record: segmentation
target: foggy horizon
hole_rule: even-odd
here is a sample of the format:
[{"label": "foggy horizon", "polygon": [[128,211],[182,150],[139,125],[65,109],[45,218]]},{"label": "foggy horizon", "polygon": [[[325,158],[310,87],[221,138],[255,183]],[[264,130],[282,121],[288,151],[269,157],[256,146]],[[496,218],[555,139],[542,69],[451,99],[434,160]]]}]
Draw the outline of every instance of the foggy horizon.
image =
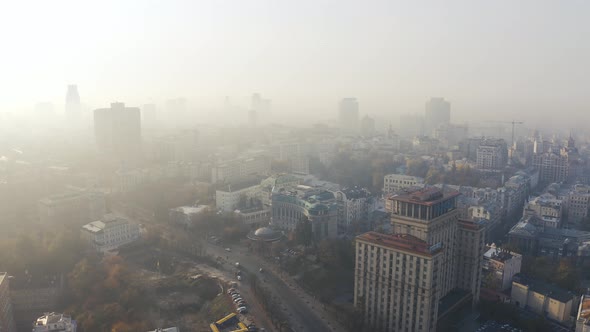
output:
[{"label": "foggy horizon", "polygon": [[[554,113],[587,117],[587,88],[590,84],[590,48],[584,38],[590,33],[590,23],[584,19],[590,4],[580,1],[561,3],[542,1],[475,3],[469,1],[429,2],[428,6],[378,0],[366,6],[355,2],[329,1],[302,1],[279,4],[271,1],[202,3],[178,1],[162,3],[139,1],[88,3],[59,1],[50,3],[33,2],[39,9],[30,12],[26,2],[12,3],[5,9],[0,23],[7,45],[12,45],[13,53],[3,53],[1,60],[8,70],[0,80],[4,97],[0,103],[0,112],[20,112],[34,107],[37,102],[53,102],[58,114],[62,110],[66,84],[78,84],[82,102],[95,109],[117,101],[136,106],[153,102],[160,105],[170,98],[183,97],[202,113],[222,107],[225,95],[247,108],[247,99],[255,91],[273,100],[273,116],[295,113],[319,114],[325,119],[336,118],[338,100],[348,96],[359,98],[361,115],[394,119],[405,113],[422,113],[425,101],[431,97],[443,97],[452,103],[454,123],[470,121],[474,115],[489,120],[517,112],[528,115]],[[574,126],[576,121],[549,117],[538,124],[559,122],[567,126]],[[31,16],[32,26],[14,19],[25,13]],[[7,33],[16,29],[18,34]]]}]

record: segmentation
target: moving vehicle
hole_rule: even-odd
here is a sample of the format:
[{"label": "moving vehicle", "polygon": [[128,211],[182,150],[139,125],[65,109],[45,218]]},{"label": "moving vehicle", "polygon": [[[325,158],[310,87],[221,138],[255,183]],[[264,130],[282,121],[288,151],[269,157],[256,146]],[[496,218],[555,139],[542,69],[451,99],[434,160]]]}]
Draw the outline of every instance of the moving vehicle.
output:
[{"label": "moving vehicle", "polygon": [[239,267],[240,265],[239,261],[238,263],[237,261],[235,264],[236,267]]},{"label": "moving vehicle", "polygon": [[227,252],[231,252],[231,249],[229,248],[225,248],[226,253]]}]

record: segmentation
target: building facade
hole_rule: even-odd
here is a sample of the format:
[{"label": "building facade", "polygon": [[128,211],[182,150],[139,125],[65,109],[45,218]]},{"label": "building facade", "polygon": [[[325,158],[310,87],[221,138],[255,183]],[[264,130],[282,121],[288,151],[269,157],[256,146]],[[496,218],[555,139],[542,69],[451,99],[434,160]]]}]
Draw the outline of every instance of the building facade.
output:
[{"label": "building facade", "polygon": [[585,294],[581,296],[579,307],[576,318],[576,323],[575,332],[590,332],[590,295]]},{"label": "building facade", "polygon": [[513,279],[511,294],[511,299],[512,303],[521,308],[526,309],[548,318],[562,323],[569,322],[574,298],[573,294],[565,290],[552,285],[537,280],[533,280],[517,274]]},{"label": "building facade", "polygon": [[140,233],[139,226],[135,224],[131,224],[128,220],[113,214],[107,214],[100,220],[92,222],[83,226],[82,229],[82,238],[86,240],[93,249],[99,252],[104,253],[114,250],[123,245],[135,241],[140,238]]},{"label": "building facade", "polygon": [[411,176],[400,174],[389,174],[384,176],[384,186],[383,191],[384,195],[393,194],[405,189],[407,189],[424,185],[424,179],[420,177]]},{"label": "building facade", "polygon": [[73,222],[79,225],[92,221],[100,219],[106,212],[106,204],[104,194],[100,192],[83,190],[73,190],[73,191],[62,194],[52,195],[39,200],[37,204],[40,222],[45,225],[54,225],[58,223]]},{"label": "building facade", "polygon": [[509,289],[512,285],[512,280],[515,274],[520,273],[522,262],[522,255],[517,253],[508,251],[492,246],[484,253],[483,268],[486,274],[484,278],[485,284],[486,287],[502,291]]},{"label": "building facade", "polygon": [[366,322],[377,329],[387,331],[435,331],[439,317],[448,313],[452,308],[471,299],[473,304],[478,302],[483,251],[485,240],[485,221],[459,220],[456,205],[458,192],[443,192],[434,186],[391,197],[390,198],[391,221],[393,236],[370,232],[357,237],[357,264],[355,272],[355,306],[363,311]]},{"label": "building facade", "polygon": [[96,109],[94,112],[94,126],[96,143],[99,151],[107,155],[119,158],[131,156],[135,156],[141,154],[141,114],[139,108],[131,107],[125,107],[125,103],[111,103],[111,108]]},{"label": "building facade", "polygon": [[274,188],[272,195],[272,215],[271,226],[286,231],[294,231],[299,223],[308,220],[311,225],[311,229],[314,240],[319,241],[323,239],[337,237],[337,231],[338,205],[333,193],[326,190],[300,185],[292,189],[280,188]]},{"label": "building facade", "polygon": [[372,327],[379,331],[434,331],[436,327],[436,318],[438,310],[438,284],[442,271],[443,259],[442,248],[438,246],[430,246],[424,241],[411,235],[405,234],[388,235],[374,232],[369,232],[356,237],[356,257],[354,299],[355,306],[364,312],[365,321]]},{"label": "building facade", "polygon": [[476,160],[477,168],[481,170],[498,170],[502,169],[506,165],[507,159],[507,151],[506,144],[503,139],[495,140],[490,140],[492,139],[482,141],[477,148],[476,153]]}]

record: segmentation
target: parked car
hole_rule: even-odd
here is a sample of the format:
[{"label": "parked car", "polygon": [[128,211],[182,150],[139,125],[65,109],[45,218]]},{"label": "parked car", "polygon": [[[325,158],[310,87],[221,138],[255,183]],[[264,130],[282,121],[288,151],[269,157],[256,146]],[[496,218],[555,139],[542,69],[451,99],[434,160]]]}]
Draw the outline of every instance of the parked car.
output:
[{"label": "parked car", "polygon": [[241,281],[242,279],[242,277],[238,275],[237,278],[238,281]]},{"label": "parked car", "polygon": [[242,300],[244,300],[240,297],[234,299],[234,303],[236,303]]},{"label": "parked car", "polygon": [[236,310],[241,314],[246,314],[247,312],[247,308],[245,307],[241,307]]},{"label": "parked car", "polygon": [[225,248],[225,251],[230,252],[231,252],[231,249],[229,248]]},{"label": "parked car", "polygon": [[239,267],[240,265],[239,261],[238,263],[237,261],[235,264],[236,267]]}]

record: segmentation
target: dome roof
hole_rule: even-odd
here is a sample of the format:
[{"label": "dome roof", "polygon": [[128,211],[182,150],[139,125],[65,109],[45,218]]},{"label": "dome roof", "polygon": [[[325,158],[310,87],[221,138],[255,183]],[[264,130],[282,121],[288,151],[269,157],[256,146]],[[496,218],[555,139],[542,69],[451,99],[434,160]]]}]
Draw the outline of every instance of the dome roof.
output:
[{"label": "dome roof", "polygon": [[250,233],[248,237],[253,240],[264,241],[274,241],[278,240],[283,236],[283,232],[276,231],[268,227],[262,227],[251,233]]},{"label": "dome roof", "polygon": [[257,229],[254,234],[260,237],[273,236],[277,233],[276,232],[268,227],[264,227]]}]

